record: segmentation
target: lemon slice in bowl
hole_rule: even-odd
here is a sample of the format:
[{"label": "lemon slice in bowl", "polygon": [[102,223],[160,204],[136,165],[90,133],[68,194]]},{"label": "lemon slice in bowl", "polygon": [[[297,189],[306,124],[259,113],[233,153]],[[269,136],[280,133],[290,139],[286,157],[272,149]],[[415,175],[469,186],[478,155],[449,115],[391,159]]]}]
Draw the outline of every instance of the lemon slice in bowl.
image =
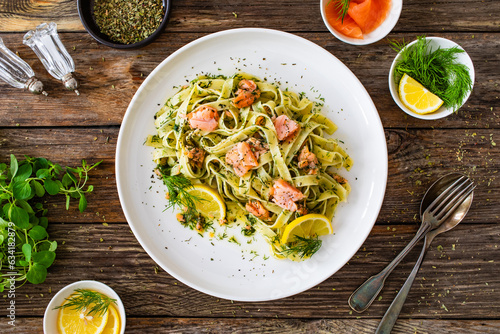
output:
[{"label": "lemon slice in bowl", "polygon": [[399,85],[399,95],[403,104],[411,110],[418,114],[426,114],[434,112],[440,108],[444,101],[428,90],[422,85],[414,79],[409,76],[405,73],[401,79]]},{"label": "lemon slice in bowl", "polygon": [[[103,331],[108,319],[109,312],[106,312],[102,315],[89,315],[85,313],[86,312],[69,307],[59,309],[58,320],[57,319],[59,333],[64,334],[101,334]],[[88,308],[92,308],[95,304],[90,304]]]},{"label": "lemon slice in bowl", "polygon": [[108,308],[108,319],[106,324],[101,334],[116,334],[120,333],[120,328],[121,324],[119,312],[117,311],[116,307],[111,304],[110,304]]},{"label": "lemon slice in bowl", "polygon": [[286,226],[286,227],[281,238],[281,243],[284,244],[296,241],[297,237],[308,238],[315,236],[319,236],[331,234],[333,233],[333,229],[331,223],[326,216],[319,214],[309,214],[304,216],[303,216],[296,219]]},{"label": "lemon slice in bowl", "polygon": [[210,187],[209,186],[197,184],[190,188],[186,191],[192,196],[198,199],[195,203],[197,211],[203,215],[211,219],[216,219],[221,220],[225,219],[226,213],[226,206],[224,201],[217,191]]}]

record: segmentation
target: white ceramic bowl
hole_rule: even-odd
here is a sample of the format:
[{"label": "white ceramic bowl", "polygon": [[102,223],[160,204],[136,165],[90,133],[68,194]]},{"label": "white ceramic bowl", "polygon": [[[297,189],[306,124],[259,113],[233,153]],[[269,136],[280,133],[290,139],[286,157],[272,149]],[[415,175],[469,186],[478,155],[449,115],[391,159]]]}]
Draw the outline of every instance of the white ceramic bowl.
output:
[{"label": "white ceramic bowl", "polygon": [[47,307],[44,315],[43,326],[44,334],[53,334],[58,333],[57,322],[57,318],[59,310],[54,308],[61,305],[67,297],[68,298],[76,289],[91,289],[102,293],[116,300],[116,304],[121,320],[120,334],[125,334],[126,318],[125,309],[121,300],[117,293],[115,291],[105,284],[97,281],[87,280],[83,280],[68,285],[63,288],[52,298]]},{"label": "white ceramic bowl", "polygon": [[403,0],[392,0],[391,7],[388,14],[386,20],[382,24],[369,34],[365,34],[363,39],[358,39],[352,38],[342,34],[333,28],[329,23],[326,17],[325,8],[330,2],[330,5],[334,5],[332,0],[320,0],[320,6],[322,18],[326,26],[331,33],[338,39],[346,43],[354,45],[365,45],[374,43],[380,40],[389,34],[392,30],[398,21],[402,10],[403,4]]},{"label": "white ceramic bowl", "polygon": [[[390,91],[393,98],[396,103],[403,111],[409,115],[420,119],[433,120],[448,116],[453,113],[453,109],[443,106],[433,113],[420,115],[412,111],[404,105],[400,99],[398,85],[395,80],[394,75],[395,67],[401,56],[401,51],[395,58],[391,66],[388,79]],[[444,48],[451,48],[456,46],[462,49],[458,44],[448,39],[437,37],[426,37],[426,39],[430,41],[429,45],[435,50],[439,47]],[[465,65],[469,68],[469,72],[473,86],[475,78],[475,74],[472,61],[467,53],[464,52],[457,55],[456,61]],[[461,106],[466,102],[472,91],[472,87],[462,102]],[[417,42],[417,39],[406,46],[407,48]]]}]

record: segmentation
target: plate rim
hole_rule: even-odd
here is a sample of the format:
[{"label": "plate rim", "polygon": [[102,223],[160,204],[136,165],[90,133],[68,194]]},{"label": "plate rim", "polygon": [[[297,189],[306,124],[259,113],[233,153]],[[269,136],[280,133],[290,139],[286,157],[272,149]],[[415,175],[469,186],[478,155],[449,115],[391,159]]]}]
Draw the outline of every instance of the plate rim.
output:
[{"label": "plate rim", "polygon": [[[264,28],[235,28],[212,33],[194,40],[175,51],[159,63],[137,90],[131,100],[123,117],[117,141],[115,159],[115,167],[116,183],[121,207],[128,224],[137,240],[141,246],[152,259],[170,275],[184,284],[200,292],[219,298],[230,300],[249,302],[257,302],[268,301],[286,298],[304,292],[321,283],[333,275],[344,266],[357,252],[366,240],[376,222],[382,206],[387,185],[388,169],[388,153],[384,130],[378,111],[371,97],[365,87],[352,71],[336,57],[331,53],[317,44],[305,38],[289,33],[277,30]],[[250,33],[248,32],[263,33],[281,36],[296,40],[308,45],[315,49],[316,52],[321,52],[327,57],[343,66],[352,76],[362,89],[362,93],[364,94],[374,111],[373,116],[377,123],[376,129],[385,144],[381,146],[383,158],[382,167],[385,172],[378,177],[383,177],[383,188],[377,201],[375,218],[370,223],[370,228],[366,228],[362,236],[360,244],[350,253],[348,260],[336,269],[326,276],[314,281],[312,284],[305,284],[303,288],[298,291],[294,291],[280,295],[275,297],[271,296],[255,298],[239,296],[233,296],[224,294],[214,291],[209,291],[201,287],[191,280],[186,279],[174,272],[172,272],[166,268],[142,239],[139,234],[137,227],[130,223],[130,215],[127,208],[123,204],[123,196],[124,187],[120,180],[121,167],[119,163],[121,159],[120,153],[124,139],[123,133],[125,128],[125,124],[132,114],[131,108],[135,103],[144,87],[148,84],[150,80],[154,80],[155,75],[166,66],[171,59],[175,59],[176,56],[208,40],[217,38],[231,34]]]}]

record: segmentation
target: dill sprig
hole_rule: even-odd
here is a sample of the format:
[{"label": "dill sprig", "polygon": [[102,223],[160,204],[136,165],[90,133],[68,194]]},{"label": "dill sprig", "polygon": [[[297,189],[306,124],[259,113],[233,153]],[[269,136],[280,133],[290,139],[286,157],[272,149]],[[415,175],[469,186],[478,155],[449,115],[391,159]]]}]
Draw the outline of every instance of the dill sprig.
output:
[{"label": "dill sprig", "polygon": [[286,244],[281,252],[285,256],[289,256],[287,255],[293,254],[297,255],[301,258],[309,258],[314,254],[321,248],[322,242],[317,236],[309,238],[297,236],[295,236],[297,240],[292,243]]},{"label": "dill sprig", "polygon": [[181,175],[170,175],[170,169],[160,165],[157,168],[160,172],[164,184],[167,188],[169,202],[166,206],[165,210],[178,208],[185,211],[183,215],[186,224],[193,228],[196,224],[201,223],[200,218],[201,218],[196,208],[196,203],[206,200],[191,194],[188,190],[193,188],[192,182],[187,178]]},{"label": "dill sprig", "polygon": [[469,70],[466,65],[456,62],[457,55],[465,51],[457,47],[432,49],[430,45],[430,41],[423,36],[419,36],[416,43],[408,47],[405,43],[391,42],[391,47],[396,51],[401,53],[401,58],[396,64],[394,73],[396,82],[399,83],[400,79],[405,73],[416,80],[431,92],[443,100],[445,106],[452,108],[455,112],[461,106],[464,99],[467,94],[472,88],[472,81],[469,74]]},{"label": "dill sprig", "polygon": [[333,1],[336,3],[334,4],[339,13],[342,24],[344,19],[347,14],[349,8],[350,2],[350,0],[330,0],[330,2],[326,5],[328,5]]},{"label": "dill sprig", "polygon": [[[55,307],[54,309],[60,309],[69,307],[77,311],[81,310],[87,314],[85,315],[92,315],[101,316],[106,313],[111,303],[116,303],[116,299],[113,299],[99,292],[86,289],[76,289],[74,294],[68,298],[66,298],[67,303],[66,301],[63,305]],[[94,305],[91,307],[89,306]]]}]

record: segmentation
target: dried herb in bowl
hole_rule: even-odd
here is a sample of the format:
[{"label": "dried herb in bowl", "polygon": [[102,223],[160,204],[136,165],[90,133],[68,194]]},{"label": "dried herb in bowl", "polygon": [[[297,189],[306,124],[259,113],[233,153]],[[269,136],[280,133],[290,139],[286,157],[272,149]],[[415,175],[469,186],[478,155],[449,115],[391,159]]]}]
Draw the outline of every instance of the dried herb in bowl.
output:
[{"label": "dried herb in bowl", "polygon": [[93,13],[95,21],[101,32],[106,35],[114,42],[124,44],[132,44],[144,40],[154,33],[159,27],[162,22],[165,12],[162,0],[95,0]]}]

